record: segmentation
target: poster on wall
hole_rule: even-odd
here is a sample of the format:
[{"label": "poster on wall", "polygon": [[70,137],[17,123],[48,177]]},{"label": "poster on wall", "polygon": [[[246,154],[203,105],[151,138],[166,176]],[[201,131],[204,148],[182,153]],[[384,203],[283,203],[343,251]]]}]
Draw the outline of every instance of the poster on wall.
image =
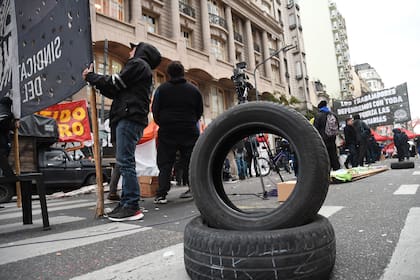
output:
[{"label": "poster on wall", "polygon": [[9,96],[13,99],[13,111],[18,118],[31,114],[49,106],[58,103],[79,91],[86,83],[81,76],[81,72],[92,60],[92,49],[89,5],[89,1],[69,0],[57,0],[53,1],[31,0],[29,5],[27,0],[3,0],[0,5],[0,62],[1,66],[0,81],[0,97]]},{"label": "poster on wall", "polygon": [[334,100],[332,110],[339,117],[340,123],[344,122],[346,118],[359,114],[362,120],[364,120],[369,126],[374,127],[386,125],[392,125],[398,123],[404,123],[411,120],[411,116],[409,104],[409,100],[407,86],[406,82],[395,87],[366,94],[360,97],[350,100]]}]

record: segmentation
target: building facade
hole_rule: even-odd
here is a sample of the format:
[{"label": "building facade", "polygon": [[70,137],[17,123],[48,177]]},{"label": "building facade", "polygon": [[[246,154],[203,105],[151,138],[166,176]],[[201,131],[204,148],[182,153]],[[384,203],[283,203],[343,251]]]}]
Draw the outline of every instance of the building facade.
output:
[{"label": "building facade", "polygon": [[[305,106],[308,94],[305,84],[306,70],[303,52],[281,52],[270,58],[276,51],[291,43],[294,37],[288,33],[296,29],[296,33],[301,32],[298,25],[289,29],[289,19],[296,23],[296,18],[290,18],[291,11],[296,8],[293,2],[287,3],[283,0],[248,0],[242,1],[214,0],[90,0],[91,8],[92,38],[94,45],[94,57],[97,71],[108,74],[120,71],[128,57],[129,43],[144,41],[155,45],[161,52],[163,59],[161,65],[154,72],[154,88],[168,79],[165,71],[169,61],[180,60],[185,67],[187,79],[198,87],[203,94],[204,106],[204,122],[207,124],[224,111],[238,102],[231,77],[236,63],[244,61],[248,64],[246,70],[252,84],[254,84],[253,73],[257,65],[261,64],[256,71],[256,81],[260,99],[269,94],[278,97],[283,95],[287,98],[295,97],[301,101],[301,107]],[[256,99],[254,91],[250,91],[250,99]],[[105,108],[109,106],[111,100],[105,100]],[[299,64],[300,68],[294,69]]]},{"label": "building facade", "polygon": [[335,3],[329,0],[299,0],[299,4],[301,8],[301,17],[303,28],[303,35],[307,57],[307,66],[310,80],[319,81],[325,85],[327,93],[332,99],[342,99],[351,98],[354,90],[353,79],[351,72],[350,57],[345,20],[339,12]]},{"label": "building facade", "polygon": [[378,91],[384,89],[384,84],[381,78],[377,72],[374,67],[370,66],[367,62],[363,64],[359,64],[354,66],[355,70],[361,79],[365,81],[371,90],[372,91]]}]

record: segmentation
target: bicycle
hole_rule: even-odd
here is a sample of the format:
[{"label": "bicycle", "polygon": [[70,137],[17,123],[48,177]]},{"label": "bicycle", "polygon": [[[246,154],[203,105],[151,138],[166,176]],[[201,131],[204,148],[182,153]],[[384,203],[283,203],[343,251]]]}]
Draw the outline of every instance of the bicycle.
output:
[{"label": "bicycle", "polygon": [[257,160],[260,170],[261,176],[266,176],[270,174],[271,170],[275,171],[279,176],[282,182],[283,180],[281,173],[281,169],[283,169],[290,174],[293,169],[293,162],[294,162],[288,141],[284,139],[283,140],[285,144],[279,148],[279,150],[275,155],[271,150],[267,139],[263,136],[261,134],[259,138],[262,144],[262,149],[266,150],[268,158],[267,157],[259,156],[258,155]]}]

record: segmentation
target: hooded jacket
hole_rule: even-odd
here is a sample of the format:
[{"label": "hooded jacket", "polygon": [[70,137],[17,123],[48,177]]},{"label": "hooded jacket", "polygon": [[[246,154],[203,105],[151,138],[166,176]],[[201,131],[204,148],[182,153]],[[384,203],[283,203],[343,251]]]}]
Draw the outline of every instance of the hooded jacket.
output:
[{"label": "hooded jacket", "polygon": [[203,113],[203,102],[201,93],[195,86],[188,82],[184,77],[180,77],[168,81],[159,86],[156,90],[152,106],[154,120],[160,127],[159,129],[160,133],[164,132],[191,135],[198,135],[199,131],[197,124]]},{"label": "hooded jacket", "polygon": [[115,128],[119,120],[124,119],[130,120],[144,125],[148,125],[148,117],[152,87],[152,71],[160,64],[161,58],[160,52],[152,45],[142,42],[136,46],[136,50],[134,56],[130,58],[119,74],[107,75],[98,74],[91,72],[87,74],[86,81],[97,88],[103,95],[113,100],[110,112],[110,124],[112,129]]},{"label": "hooded jacket", "polygon": [[11,107],[12,103],[11,99],[7,97],[4,97],[0,99],[0,152],[1,154],[5,153],[9,150],[10,146],[10,133],[14,128],[15,124],[15,120],[12,112],[11,111]]}]

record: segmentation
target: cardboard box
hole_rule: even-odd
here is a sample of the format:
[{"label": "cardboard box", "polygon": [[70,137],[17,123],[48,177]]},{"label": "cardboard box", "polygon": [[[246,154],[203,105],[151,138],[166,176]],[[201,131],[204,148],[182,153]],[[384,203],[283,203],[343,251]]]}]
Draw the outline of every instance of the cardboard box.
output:
[{"label": "cardboard box", "polygon": [[281,202],[285,202],[293,190],[296,184],[296,181],[286,181],[277,184],[278,201]]},{"label": "cardboard box", "polygon": [[158,182],[158,177],[156,176],[141,176],[137,178],[140,186],[140,196],[146,198],[152,197],[156,196],[156,193],[159,185]]}]

